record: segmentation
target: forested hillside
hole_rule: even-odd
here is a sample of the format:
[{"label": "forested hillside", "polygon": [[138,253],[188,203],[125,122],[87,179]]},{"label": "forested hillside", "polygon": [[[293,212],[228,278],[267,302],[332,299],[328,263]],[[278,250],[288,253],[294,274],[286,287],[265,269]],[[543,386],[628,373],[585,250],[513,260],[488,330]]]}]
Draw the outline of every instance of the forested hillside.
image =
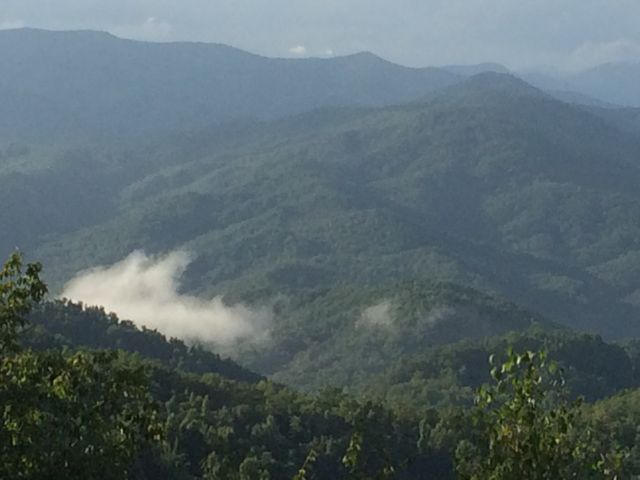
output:
[{"label": "forested hillside", "polygon": [[195,129],[217,122],[234,119],[273,118],[328,106],[383,105],[407,102],[456,81],[457,75],[436,68],[412,69],[392,64],[366,52],[341,58],[297,60],[273,59],[250,54],[225,45],[189,43],[158,44],[120,39],[105,33],[87,31],[71,32],[54,32],[30,29],[0,31],[0,48],[5,63],[0,75],[0,139],[79,143],[88,139],[109,142],[135,139],[141,134],[154,134]]},{"label": "forested hillside", "polygon": [[136,353],[147,359],[158,361],[166,367],[196,374],[215,373],[229,379],[250,382],[258,382],[262,377],[245,369],[228,359],[224,359],[212,352],[195,347],[188,347],[181,340],[173,338],[169,340],[156,331],[138,328],[130,321],[120,321],[114,313],[107,314],[103,309],[96,307],[86,307],[66,301],[56,301],[35,306],[29,317],[30,327],[24,334],[23,342],[26,346],[39,349],[64,348],[78,348],[112,350],[121,350],[131,353]]},{"label": "forested hillside", "polygon": [[[463,340],[478,340],[515,331],[526,331],[537,326],[552,330],[558,328],[537,314],[500,299],[471,289],[449,284],[417,282],[400,282],[379,287],[361,287],[350,285],[342,285],[325,290],[312,290],[281,300],[273,306],[276,314],[270,343],[240,350],[236,355],[243,363],[260,372],[272,375],[274,379],[299,388],[318,390],[330,386],[348,387],[368,382],[370,377],[380,372],[399,359]],[[308,376],[308,371],[316,371],[313,376]]]},{"label": "forested hillside", "polygon": [[[327,110],[255,126],[239,123],[113,153],[105,150],[65,152],[52,159],[32,154],[3,174],[15,189],[29,189],[31,201],[2,212],[4,223],[16,225],[10,236],[3,238],[4,250],[23,244],[49,264],[54,288],[85,267],[116,262],[138,248],[156,255],[180,248],[196,256],[185,277],[185,288],[202,294],[223,293],[238,296],[253,291],[273,296],[340,282],[380,286],[395,280],[443,280],[491,291],[540,311],[554,321],[616,337],[632,336],[638,332],[635,272],[640,204],[636,186],[640,178],[637,156],[640,136],[616,127],[612,114],[605,118],[584,108],[562,103],[512,77],[498,74],[481,74],[414,105],[372,110]],[[33,165],[47,158],[53,166]],[[4,190],[8,202],[17,196]],[[58,223],[49,208],[62,217]]]},{"label": "forested hillside", "polygon": [[[612,105],[616,98],[597,93],[611,80],[627,86],[632,68],[608,66],[573,77],[580,88],[549,83],[545,93],[496,64],[407,69],[367,53],[335,58],[272,59],[216,44],[137,42],[91,31],[63,32],[0,29],[0,258],[10,258],[0,272],[0,478],[88,478],[268,480],[395,479],[519,480],[525,464],[530,479],[633,479],[639,475],[640,301],[640,109]],[[44,264],[23,264],[16,247]]]},{"label": "forested hillside", "polygon": [[[488,369],[489,352],[496,351],[504,361],[506,344],[519,349],[545,348],[565,373],[571,396],[582,394],[593,401],[639,385],[637,351],[604,343],[601,339],[567,332],[547,334],[540,330],[479,342],[469,341],[400,358],[382,376],[361,377],[349,395],[332,388],[314,396],[302,396],[277,384],[252,376],[231,363],[197,349],[187,350],[179,340],[168,341],[156,332],[139,329],[101,310],[68,303],[38,304],[26,329],[19,332],[23,344],[48,353],[29,352],[2,355],[0,376],[16,357],[49,358],[62,346],[74,365],[83,358],[99,358],[100,352],[87,350],[92,347],[125,349],[101,368],[103,377],[144,372],[152,398],[158,438],[142,442],[124,458],[132,458],[132,464],[123,464],[129,478],[146,479],[226,478],[231,479],[277,478],[344,479],[359,475],[363,478],[458,478],[453,471],[470,467],[459,453],[461,446],[477,439],[481,425],[472,430],[466,413],[472,401],[472,389],[491,381]],[[614,467],[628,473],[637,471],[636,443],[627,433],[639,417],[633,402],[637,392],[628,391],[580,409],[580,423],[569,428],[592,428],[590,442],[596,440],[598,453],[615,444],[624,454],[624,464]],[[100,463],[91,464],[92,459],[77,453],[73,466],[91,477]],[[49,455],[66,454],[63,441],[41,447]],[[15,395],[29,386],[28,379],[18,386],[5,384],[0,393]],[[47,411],[52,423],[61,412],[54,405],[37,405]],[[34,461],[27,449],[23,453],[34,469],[46,464],[46,457]],[[563,459],[566,468],[592,469],[586,462],[579,468],[574,462],[581,457]],[[9,463],[15,454],[0,449]],[[112,467],[109,478],[120,478]],[[84,392],[82,405],[91,406]]]}]

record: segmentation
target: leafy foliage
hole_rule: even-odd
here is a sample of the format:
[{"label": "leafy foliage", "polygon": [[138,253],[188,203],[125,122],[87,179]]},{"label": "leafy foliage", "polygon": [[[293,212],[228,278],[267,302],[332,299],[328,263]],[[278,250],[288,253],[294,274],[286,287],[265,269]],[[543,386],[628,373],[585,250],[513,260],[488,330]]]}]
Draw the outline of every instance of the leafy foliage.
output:
[{"label": "leafy foliage", "polygon": [[29,311],[33,303],[41,300],[47,291],[45,284],[40,280],[39,275],[42,267],[38,264],[28,264],[23,275],[21,255],[16,251],[3,266],[0,272],[0,355],[5,355],[9,350],[15,350],[19,328],[24,325],[24,317]]},{"label": "leafy foliage", "polygon": [[72,348],[119,350],[137,354],[145,358],[157,360],[169,368],[174,368],[193,373],[216,373],[230,379],[251,382],[257,382],[261,377],[235,363],[199,346],[188,346],[179,339],[168,339],[159,332],[145,328],[139,329],[130,321],[121,320],[113,313],[107,314],[102,307],[90,307],[65,300],[58,300],[41,303],[35,306],[29,316],[30,327],[23,334],[22,341],[24,345],[39,349]]},{"label": "leafy foliage", "polygon": [[[228,300],[272,305],[276,317],[270,345],[237,345],[235,359],[276,380],[320,394],[300,394],[207,351],[135,326],[99,309],[62,300],[39,305],[46,291],[38,264],[23,267],[15,253],[0,273],[0,476],[10,478],[80,477],[85,478],[250,479],[453,478],[456,450],[460,475],[468,479],[609,478],[639,472],[637,389],[640,384],[640,350],[634,341],[624,347],[605,343],[600,337],[557,330],[557,322],[617,337],[640,334],[639,316],[640,214],[637,112],[578,107],[559,102],[508,75],[481,74],[409,105],[381,108],[337,108],[273,120],[278,116],[329,105],[386,105],[416,98],[434,88],[455,83],[455,76],[432,70],[406,70],[365,54],[343,59],[296,62],[262,59],[220,46],[140,44],[93,33],[50,33],[27,30],[0,33],[9,70],[0,87],[3,111],[0,115],[0,224],[8,226],[0,239],[0,255],[23,243],[51,265],[54,291],[83,267],[117,261],[138,247],[156,254],[183,247],[197,258],[185,275],[184,289],[201,295],[224,294]],[[491,380],[483,366],[488,355],[509,345],[524,351],[546,349],[566,373],[566,391],[547,379],[547,360],[537,354],[508,355]],[[91,78],[75,78],[55,58],[70,51]],[[481,387],[473,419],[463,414]],[[109,140],[130,133],[124,147],[109,146]],[[242,115],[272,119],[218,122]],[[170,135],[166,132],[185,127],[203,130]],[[16,56],[41,59],[27,64],[10,60]],[[580,394],[595,405],[571,403]],[[501,297],[541,311],[542,317]],[[131,61],[141,76],[131,82]],[[274,88],[263,96],[264,81]],[[52,77],[70,81],[37,82]]]},{"label": "leafy foliage", "polygon": [[[300,388],[317,390],[325,386],[354,386],[386,368],[396,359],[421,352],[431,347],[451,343],[465,339],[477,339],[526,329],[535,324],[552,325],[540,316],[497,297],[452,284],[429,282],[398,282],[379,287],[362,287],[345,284],[325,289],[308,289],[303,294],[281,297],[273,303],[274,323],[269,344],[238,348],[236,358],[253,369],[272,376],[278,381]],[[322,365],[322,371],[313,376],[308,376],[307,371],[316,370]]]},{"label": "leafy foliage", "polygon": [[[541,435],[538,453],[551,454],[548,440],[560,438],[558,450],[575,463],[569,469],[585,468],[588,473],[608,467],[636,471],[635,436],[629,432],[638,418],[636,410],[623,407],[633,402],[631,393],[579,409],[548,382],[538,382],[543,362],[533,353],[520,358],[507,356],[505,371],[493,370],[502,383],[481,390],[485,408],[477,412],[475,425],[462,413],[470,401],[470,390],[489,380],[482,366],[489,353],[510,344],[522,348],[548,348],[563,368],[574,394],[586,387],[594,399],[634,385],[635,350],[607,345],[600,339],[563,332],[545,333],[535,327],[533,331],[497,338],[437,347],[406,357],[381,375],[361,379],[360,392],[382,392],[404,378],[422,372],[440,378],[431,387],[433,393],[460,388],[460,397],[432,402],[428,396],[400,389],[386,399],[386,405],[349,396],[338,390],[326,390],[315,396],[305,396],[268,381],[249,376],[218,357],[165,339],[155,332],[139,329],[98,308],[88,308],[65,301],[41,305],[31,317],[36,323],[25,331],[25,343],[43,349],[81,346],[126,348],[132,353],[49,352],[41,353],[25,352],[4,359],[2,372],[14,379],[3,382],[2,394],[12,406],[14,430],[2,431],[6,435],[20,431],[19,444],[33,475],[62,459],[91,479],[105,457],[116,466],[109,471],[117,478],[152,479],[222,478],[229,479],[280,478],[314,479],[385,478],[454,478],[453,460],[456,447],[468,475],[479,475],[489,454],[488,439],[498,436],[497,425],[522,427],[514,441],[520,450],[516,456],[511,445],[500,447],[494,441],[496,460],[491,468],[521,462],[532,435]],[[497,306],[507,307],[504,315],[518,311],[489,297],[475,296],[466,290],[467,300],[484,302],[494,314]],[[32,434],[46,427],[58,432],[61,443],[42,445],[43,439]],[[446,298],[449,305],[466,297],[446,289],[424,304],[431,309],[434,298]],[[91,446],[93,464],[86,464],[81,450],[72,447],[83,443]],[[527,410],[524,398],[536,398],[535,408]],[[551,419],[566,419],[567,429],[558,427]],[[524,426],[531,415],[546,418]],[[50,451],[34,461],[33,450]],[[608,455],[620,446],[625,455]],[[142,387],[149,374],[151,391]],[[607,378],[607,388],[593,388]],[[16,448],[3,450],[4,455],[16,454]],[[8,457],[4,465],[14,466],[14,457]],[[159,431],[164,433],[162,441],[153,440]],[[98,444],[105,456],[94,454]],[[15,378],[24,378],[23,384],[15,385]],[[122,445],[138,447],[119,451]],[[566,468],[550,462],[550,468]],[[101,409],[89,408],[101,402]],[[149,403],[151,394],[157,404]]]},{"label": "leafy foliage", "polygon": [[[423,413],[434,408],[441,409],[456,405],[467,407],[473,403],[474,390],[493,380],[485,367],[486,361],[494,352],[505,352],[509,347],[519,351],[546,351],[565,373],[565,386],[571,398],[583,397],[590,402],[600,400],[623,390],[640,387],[637,352],[615,344],[608,344],[598,337],[564,331],[546,331],[536,327],[526,331],[475,341],[465,341],[428,349],[416,354],[399,356],[396,360],[390,360],[383,371],[352,385],[352,390],[358,394],[380,399],[397,410]],[[503,354],[497,353],[495,357],[497,361],[507,361]]]},{"label": "leafy foliage", "polygon": [[18,355],[3,358],[0,367],[0,397],[3,408],[3,427],[0,433],[0,475],[4,478],[46,478],[50,476],[95,479],[125,479],[137,451],[148,442],[158,438],[160,431],[155,419],[155,405],[148,394],[145,370],[119,364],[116,353],[95,353],[81,352],[73,354],[24,352]]},{"label": "leafy foliage", "polygon": [[41,267],[37,264],[29,264],[23,274],[21,255],[15,252],[5,264],[0,274],[0,317],[3,329],[0,346],[0,478],[33,479],[57,477],[98,478],[120,479],[126,477],[138,449],[148,442],[158,439],[160,431],[155,420],[155,405],[148,393],[145,369],[118,364],[117,353],[98,353],[80,352],[73,354],[61,351],[36,353],[18,348],[17,336],[33,303],[40,301],[47,290],[39,275]]},{"label": "leafy foliage", "polygon": [[493,368],[491,373],[496,386],[481,388],[478,392],[473,420],[477,428],[475,441],[462,441],[457,448],[457,468],[461,479],[478,480],[524,479],[535,480],[566,478],[596,479],[619,478],[622,454],[609,446],[603,438],[593,438],[591,429],[578,423],[579,403],[568,403],[558,388],[557,365],[553,362],[547,363],[546,354],[529,352],[517,354],[510,350],[506,362]]}]

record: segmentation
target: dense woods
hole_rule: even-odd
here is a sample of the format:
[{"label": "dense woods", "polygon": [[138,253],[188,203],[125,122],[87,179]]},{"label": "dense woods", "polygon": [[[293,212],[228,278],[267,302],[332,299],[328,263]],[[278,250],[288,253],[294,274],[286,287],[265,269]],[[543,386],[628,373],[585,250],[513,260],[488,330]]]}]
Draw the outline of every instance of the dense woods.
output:
[{"label": "dense woods", "polygon": [[120,362],[115,351],[100,352],[51,350],[38,353],[20,348],[18,342],[20,333],[32,304],[41,300],[47,289],[39,277],[40,265],[28,264],[23,274],[21,257],[14,253],[0,272],[0,321],[3,329],[0,344],[0,404],[2,408],[2,427],[0,431],[0,475],[4,478],[78,478],[126,478],[137,452],[144,444],[158,438],[160,430],[156,428],[156,407],[149,394],[146,373],[139,367]]},{"label": "dense woods", "polygon": [[[417,69],[398,66],[367,53],[328,59],[268,59],[221,45],[138,43],[95,32],[51,32],[23,29],[0,32],[0,216],[0,258],[8,258],[0,273],[0,479],[82,478],[86,479],[363,480],[394,479],[489,480],[640,479],[640,109],[606,103],[617,99],[633,105],[636,92],[625,88],[635,69],[610,66],[570,76],[578,91],[540,90],[498,65]],[[153,306],[120,311],[68,287],[86,274],[101,289]],[[604,78],[622,87],[614,94],[590,99]],[[199,315],[197,328],[179,329],[195,314],[212,310],[227,316]],[[132,252],[150,275],[142,279],[129,262]],[[42,262],[25,264],[17,245]]]},{"label": "dense woods", "polygon": [[240,121],[160,138],[152,136],[119,148],[94,143],[33,146],[0,169],[0,180],[9,187],[0,191],[0,200],[9,207],[0,211],[1,222],[15,226],[0,239],[0,249],[7,253],[18,244],[48,265],[47,281],[58,294],[66,281],[83,268],[117,262],[138,248],[157,255],[184,248],[195,257],[182,282],[186,290],[206,296],[224,294],[259,301],[339,284],[384,288],[395,281],[442,281],[497,293],[565,325],[618,339],[637,334],[636,280],[640,202],[636,187],[640,179],[637,154],[640,138],[611,120],[628,113],[607,109],[607,115],[556,100],[512,76],[488,73],[476,76],[412,105],[379,109],[327,109],[269,122]]},{"label": "dense woods", "polygon": [[[463,478],[567,478],[578,471],[580,478],[612,478],[635,469],[635,438],[625,433],[638,419],[637,408],[624,408],[638,391],[630,390],[593,405],[572,400],[582,388],[598,386],[600,390],[582,392],[594,399],[637,386],[634,353],[592,337],[569,334],[524,333],[491,344],[468,342],[432,353],[432,361],[441,364],[427,368],[428,359],[416,358],[411,370],[440,375],[432,392],[411,390],[389,397],[367,394],[351,395],[334,388],[306,396],[254,375],[227,360],[148,330],[141,330],[105,311],[68,302],[40,303],[46,288],[39,278],[40,265],[28,265],[23,273],[20,257],[16,253],[2,270],[0,315],[3,327],[0,397],[3,405],[2,473],[9,478],[43,478],[51,474],[87,478],[223,478],[227,479],[282,478]],[[535,353],[487,355],[488,348],[499,349],[506,344],[544,349],[560,361],[548,361],[548,353]],[[391,388],[373,376],[362,380],[362,387]],[[429,405],[429,398],[455,388],[459,394]],[[609,365],[617,373],[610,375],[597,369]],[[404,375],[396,370],[384,377],[400,379]],[[597,376],[610,383],[605,387],[592,380]],[[39,435],[44,431],[55,433],[54,437]],[[490,376],[497,383],[489,388]]]}]

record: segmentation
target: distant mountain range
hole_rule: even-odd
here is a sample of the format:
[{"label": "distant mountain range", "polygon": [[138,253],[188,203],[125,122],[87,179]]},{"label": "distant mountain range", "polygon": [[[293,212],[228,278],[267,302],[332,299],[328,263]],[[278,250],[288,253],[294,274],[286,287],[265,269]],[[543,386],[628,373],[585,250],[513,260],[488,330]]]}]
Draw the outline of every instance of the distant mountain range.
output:
[{"label": "distant mountain range", "polygon": [[[243,359],[264,373],[273,373],[286,364],[291,379],[311,356],[326,356],[327,366],[347,351],[370,348],[359,340],[348,342],[340,338],[347,312],[396,301],[416,281],[411,305],[447,284],[445,298],[453,298],[470,287],[525,306],[514,313],[513,323],[492,324],[493,307],[463,309],[436,343],[526,328],[531,323],[527,311],[539,311],[548,321],[617,338],[640,335],[640,109],[612,107],[570,91],[563,100],[531,85],[493,65],[409,70],[367,54],[324,60],[270,60],[223,46],[196,44],[152,44],[122,40],[95,32],[0,31],[0,48],[8,66],[0,71],[2,106],[0,110],[0,224],[5,225],[0,241],[3,256],[18,245],[43,262],[54,293],[79,270],[120,260],[138,248],[156,255],[183,248],[195,257],[185,274],[183,290],[200,295],[222,294],[231,301],[265,304],[282,297],[291,301],[282,305],[273,334],[277,352],[245,352]],[[409,341],[434,333],[408,326],[397,343],[417,346]],[[437,305],[456,312],[463,299]],[[382,351],[388,338],[375,334],[376,349]],[[346,300],[340,292],[356,292]]]},{"label": "distant mountain range", "polygon": [[626,62],[608,63],[575,73],[562,75],[523,74],[524,79],[544,89],[566,91],[573,91],[609,104],[631,107],[640,107],[640,57],[637,62]]},{"label": "distant mountain range", "polygon": [[511,71],[507,68],[499,64],[485,63],[476,65],[456,66],[448,66],[443,69],[457,75],[468,76],[486,72],[505,73],[512,73],[533,85],[568,103],[580,104],[605,107],[640,107],[640,57],[637,62],[617,62],[604,64],[581,71],[570,73],[543,73],[535,70],[519,71]]},{"label": "distant mountain range", "polygon": [[4,60],[0,75],[0,131],[4,137],[74,139],[83,134],[91,138],[134,137],[139,134],[191,129],[206,126],[214,122],[248,118],[273,118],[328,106],[376,106],[406,102],[456,81],[457,75],[435,68],[414,69],[392,64],[369,53],[362,53],[340,58],[294,60],[265,58],[222,45],[189,43],[157,44],[119,39],[109,34],[88,31],[61,32],[21,29],[0,32],[0,51]]},{"label": "distant mountain range", "polygon": [[[142,135],[200,128],[215,122],[243,119],[271,119],[324,107],[349,106],[382,106],[409,102],[457,82],[466,76],[489,71],[507,73],[507,68],[496,64],[415,69],[393,64],[369,53],[326,59],[275,59],[258,56],[224,45],[193,43],[150,43],[120,39],[106,33],[88,31],[58,32],[30,29],[0,31],[0,52],[4,61],[0,76],[0,137],[7,139],[24,139],[30,141],[76,141],[80,138],[130,140]],[[527,76],[523,77],[548,90],[576,93],[562,94],[561,99],[576,102],[640,105],[640,70],[638,66],[617,64],[603,66],[569,78],[542,81],[541,77]]]},{"label": "distant mountain range", "polygon": [[[377,478],[391,472],[399,478],[454,478],[453,453],[459,440],[485,435],[458,413],[470,407],[475,389],[490,380],[490,354],[499,366],[509,346],[520,352],[545,350],[564,374],[568,394],[606,402],[583,407],[579,426],[592,417],[594,442],[609,434],[612,444],[630,447],[629,463],[638,464],[636,438],[640,376],[640,116],[637,88],[640,73],[631,65],[607,65],[565,78],[513,74],[498,64],[415,69],[395,65],[368,53],[329,59],[269,59],[221,45],[186,43],[156,44],[124,40],[98,32],[52,32],[24,29],[0,32],[0,259],[19,246],[29,261],[40,261],[52,298],[33,309],[19,339],[33,350],[5,358],[5,377],[27,378],[7,390],[17,406],[31,392],[49,425],[85,426],[68,415],[80,390],[63,385],[60,399],[40,372],[56,375],[58,350],[95,349],[118,350],[113,362],[146,372],[166,437],[160,446],[145,449],[132,470],[134,478],[298,478]],[[360,475],[350,467],[351,454],[375,466]],[[49,418],[49,407],[65,416]],[[307,392],[298,394],[278,382]]]},{"label": "distant mountain range", "polygon": [[34,150],[20,157],[0,178],[9,187],[2,190],[2,224],[15,226],[2,239],[3,251],[20,244],[48,264],[58,284],[86,266],[115,262],[140,247],[155,254],[183,247],[197,257],[188,273],[187,288],[204,293],[262,290],[272,295],[343,282],[374,285],[405,279],[439,279],[497,292],[567,324],[616,336],[640,333],[637,315],[640,252],[639,135],[617,127],[615,109],[602,116],[592,110],[563,103],[509,75],[485,73],[459,83],[420,103],[377,109],[325,110],[265,123],[239,123],[153,141],[130,149]]}]

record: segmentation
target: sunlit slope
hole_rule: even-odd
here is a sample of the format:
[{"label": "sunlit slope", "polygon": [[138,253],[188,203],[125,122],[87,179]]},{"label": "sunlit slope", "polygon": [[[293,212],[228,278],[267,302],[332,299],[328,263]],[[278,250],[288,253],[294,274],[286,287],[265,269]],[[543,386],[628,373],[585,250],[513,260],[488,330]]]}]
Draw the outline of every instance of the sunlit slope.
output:
[{"label": "sunlit slope", "polygon": [[451,284],[428,282],[398,282],[376,287],[341,285],[331,288],[308,291],[294,297],[279,298],[273,306],[277,313],[271,335],[271,344],[240,350],[240,357],[244,363],[261,372],[273,375],[276,380],[302,388],[317,389],[327,386],[353,387],[369,384],[372,377],[405,358],[431,351],[437,347],[465,340],[480,340],[514,331],[526,331],[535,327],[552,330],[559,328],[536,313],[495,296],[487,295],[475,290]]},{"label": "sunlit slope", "polygon": [[636,277],[640,247],[639,138],[586,111],[555,100],[510,76],[484,73],[415,105],[374,110],[330,110],[251,127],[227,127],[223,136],[215,129],[162,142],[110,162],[92,162],[111,172],[113,180],[110,210],[94,225],[43,238],[36,254],[51,265],[59,284],[80,269],[98,263],[113,263],[137,248],[156,254],[180,248],[194,252],[195,260],[187,273],[185,288],[202,293],[263,291],[274,295],[343,281],[375,285],[398,279],[438,279],[493,290],[571,325],[616,336],[638,333]]}]

